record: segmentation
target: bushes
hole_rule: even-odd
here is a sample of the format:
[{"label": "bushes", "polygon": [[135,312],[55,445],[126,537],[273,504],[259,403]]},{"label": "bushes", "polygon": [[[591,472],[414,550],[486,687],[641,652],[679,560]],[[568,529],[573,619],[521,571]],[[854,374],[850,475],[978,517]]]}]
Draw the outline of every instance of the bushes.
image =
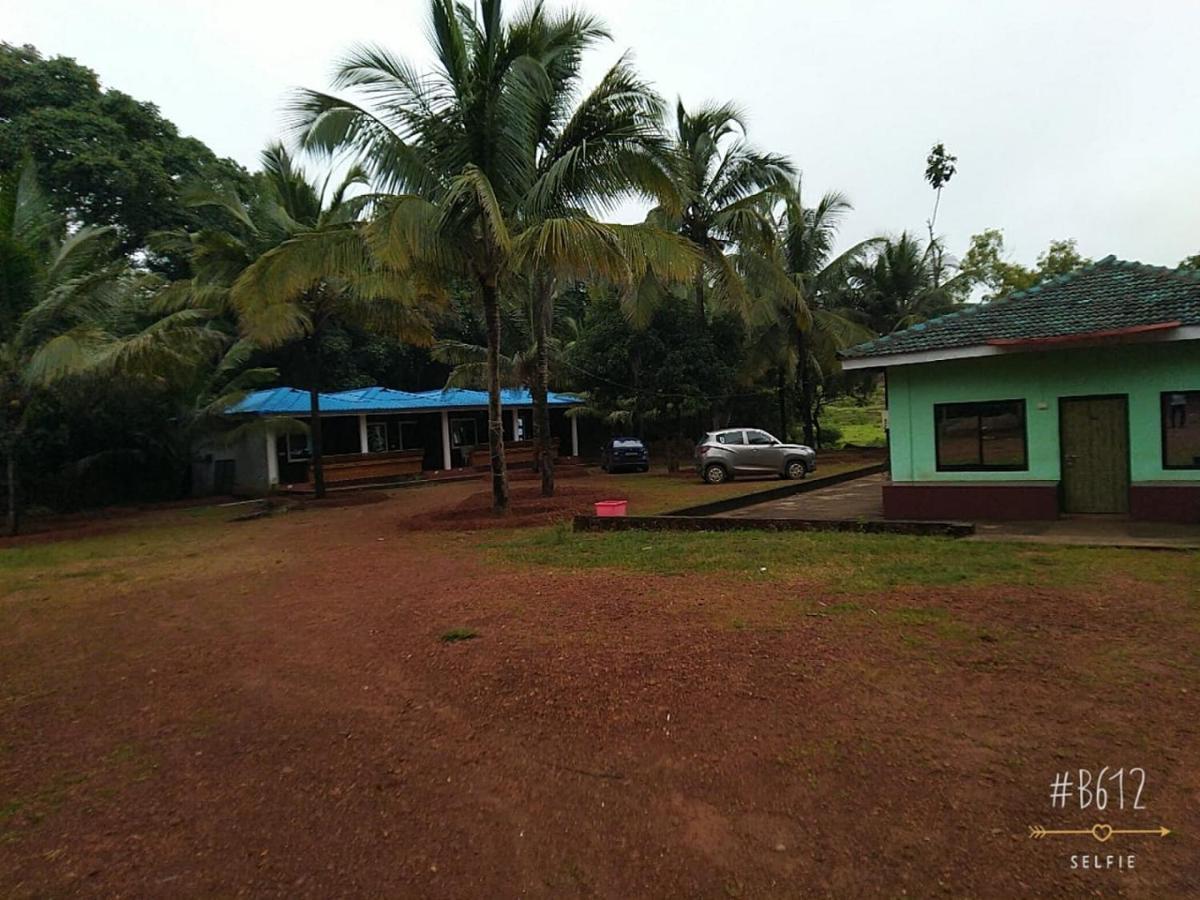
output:
[{"label": "bushes", "polygon": [[819,430],[819,449],[837,449],[843,444],[843,433],[841,429],[835,425],[822,423]]}]

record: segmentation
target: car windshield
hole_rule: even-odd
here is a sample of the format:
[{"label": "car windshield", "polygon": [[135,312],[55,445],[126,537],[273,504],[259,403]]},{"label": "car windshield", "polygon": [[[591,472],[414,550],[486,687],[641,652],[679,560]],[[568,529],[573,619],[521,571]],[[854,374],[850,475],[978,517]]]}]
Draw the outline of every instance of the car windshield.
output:
[{"label": "car windshield", "polygon": [[641,441],[636,439],[614,439],[611,445],[615,448],[640,448],[643,446]]}]

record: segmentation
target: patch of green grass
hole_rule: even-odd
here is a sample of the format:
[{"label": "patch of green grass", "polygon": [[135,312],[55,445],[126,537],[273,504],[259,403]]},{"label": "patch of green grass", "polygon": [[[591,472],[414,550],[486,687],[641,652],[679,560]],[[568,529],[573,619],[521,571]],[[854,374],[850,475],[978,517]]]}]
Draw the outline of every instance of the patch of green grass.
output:
[{"label": "patch of green grass", "polygon": [[451,643],[475,639],[478,635],[476,631],[470,628],[464,627],[455,627],[442,633],[439,640],[445,643]]},{"label": "patch of green grass", "polygon": [[1144,551],[1075,547],[1032,547],[1015,544],[959,541],[949,538],[845,533],[732,531],[720,533],[644,532],[573,533],[562,529],[542,529],[493,539],[484,544],[493,559],[502,563],[567,569],[602,568],[667,575],[722,574],[757,580],[798,579],[829,592],[882,591],[905,586],[970,585],[1081,586],[1107,574],[1189,584],[1200,578],[1200,554],[1166,554]]},{"label": "patch of green grass", "polygon": [[[956,620],[947,609],[937,607],[903,608],[891,611],[885,617],[903,626],[920,629],[926,629],[941,640],[963,642],[977,640],[978,634],[974,629]],[[912,633],[906,633],[905,638],[913,638]]]},{"label": "patch of green grass", "polygon": [[882,422],[883,399],[881,392],[862,405],[851,399],[846,399],[823,407],[821,415],[822,426],[832,426],[840,432],[842,443],[860,446],[884,446],[885,434]]},{"label": "patch of green grass", "polygon": [[885,442],[885,433],[881,424],[867,425],[856,425],[839,426],[841,433],[841,440],[843,445],[852,445],[862,447],[883,447]]}]

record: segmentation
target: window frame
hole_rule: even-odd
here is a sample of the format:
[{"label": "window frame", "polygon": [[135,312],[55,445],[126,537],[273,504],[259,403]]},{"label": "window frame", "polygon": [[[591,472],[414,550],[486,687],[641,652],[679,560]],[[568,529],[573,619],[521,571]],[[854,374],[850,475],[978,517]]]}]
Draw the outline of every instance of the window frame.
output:
[{"label": "window frame", "polygon": [[[450,443],[452,448],[461,448],[466,447],[473,448],[481,446],[479,442],[479,431],[477,419],[473,416],[462,416],[450,418],[448,423],[451,439]],[[461,423],[470,423],[474,439],[474,443],[464,443],[455,441],[456,433],[455,435],[456,424]]]},{"label": "window frame", "polygon": [[1173,394],[1200,394],[1200,389],[1183,390],[1168,390],[1160,392],[1159,414],[1160,424],[1160,447],[1162,468],[1167,471],[1200,471],[1200,464],[1196,463],[1179,465],[1172,465],[1168,463],[1167,443],[1167,398]]},{"label": "window frame", "polygon": [[[775,438],[768,433],[760,429],[746,429],[744,433],[747,446],[760,447],[768,447],[775,446],[778,442]],[[755,442],[751,440],[751,435],[760,435],[764,440],[760,442]]]},{"label": "window frame", "polygon": [[[933,407],[934,444],[936,471],[941,472],[1018,472],[1029,471],[1028,427],[1027,402],[1025,398],[1008,398],[992,400],[960,401],[935,403]],[[940,411],[945,408],[971,406],[977,407],[1001,405],[1002,404],[1016,404],[1020,406],[1022,451],[1023,460],[1020,464],[1000,465],[983,463],[983,427],[978,424],[978,453],[979,463],[965,464],[944,464],[942,460],[942,449],[940,439]],[[977,412],[975,419],[979,420],[984,416]]]},{"label": "window frame", "polygon": [[[301,433],[285,433],[285,458],[288,463],[306,463],[311,461],[312,456],[309,432]],[[303,438],[304,444],[302,449],[293,450],[292,443],[294,438]]]}]

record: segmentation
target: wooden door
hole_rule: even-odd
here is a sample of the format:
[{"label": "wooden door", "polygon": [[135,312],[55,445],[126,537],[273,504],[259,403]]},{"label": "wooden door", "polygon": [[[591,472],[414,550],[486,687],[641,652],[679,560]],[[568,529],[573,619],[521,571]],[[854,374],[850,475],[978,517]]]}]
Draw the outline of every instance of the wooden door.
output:
[{"label": "wooden door", "polygon": [[1062,458],[1063,511],[1070,513],[1128,513],[1129,473],[1129,447],[1127,397],[1108,397],[1065,398],[1060,400],[1060,442]]}]

